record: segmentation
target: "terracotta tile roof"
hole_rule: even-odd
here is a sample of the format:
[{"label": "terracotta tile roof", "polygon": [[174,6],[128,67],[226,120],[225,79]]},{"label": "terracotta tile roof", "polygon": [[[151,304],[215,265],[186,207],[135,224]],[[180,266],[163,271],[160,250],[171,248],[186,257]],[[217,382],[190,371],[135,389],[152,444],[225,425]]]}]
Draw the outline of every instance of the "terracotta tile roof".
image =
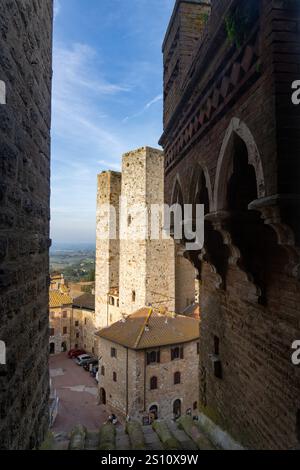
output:
[{"label": "terracotta tile roof", "polygon": [[139,350],[162,346],[185,343],[199,339],[199,321],[195,319],[179,315],[172,317],[169,315],[162,315],[148,308],[144,308],[127,317],[125,322],[117,322],[108,327],[103,329],[96,333],[98,337],[103,338],[135,350]]},{"label": "terracotta tile roof", "polygon": [[49,293],[49,304],[50,308],[58,308],[67,305],[72,305],[72,299],[69,295],[57,290],[50,290]]},{"label": "terracotta tile roof", "polygon": [[73,304],[73,306],[78,308],[80,309],[84,308],[88,310],[95,310],[95,295],[88,293],[84,293],[84,294],[74,299]]}]

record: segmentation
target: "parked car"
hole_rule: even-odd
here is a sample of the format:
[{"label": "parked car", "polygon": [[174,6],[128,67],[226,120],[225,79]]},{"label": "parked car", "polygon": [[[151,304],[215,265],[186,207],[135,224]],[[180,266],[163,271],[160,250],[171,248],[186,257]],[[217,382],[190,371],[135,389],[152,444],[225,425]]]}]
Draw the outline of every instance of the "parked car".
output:
[{"label": "parked car", "polygon": [[93,366],[94,366],[98,364],[98,359],[94,358],[92,358],[92,359],[84,363],[83,368],[87,371],[89,371],[92,365]]},{"label": "parked car", "polygon": [[87,354],[83,354],[83,355],[78,356],[76,360],[77,365],[82,366],[91,359],[93,358],[91,356]]},{"label": "parked car", "polygon": [[71,349],[68,353],[68,357],[74,359],[72,358],[76,358],[81,355],[86,354],[86,351],[82,349]]}]

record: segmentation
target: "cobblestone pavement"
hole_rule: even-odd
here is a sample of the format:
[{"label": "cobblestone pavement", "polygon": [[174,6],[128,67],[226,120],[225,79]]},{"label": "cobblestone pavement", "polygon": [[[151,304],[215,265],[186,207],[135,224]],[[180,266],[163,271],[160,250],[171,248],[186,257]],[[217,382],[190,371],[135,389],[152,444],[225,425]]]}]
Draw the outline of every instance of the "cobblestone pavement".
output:
[{"label": "cobblestone pavement", "polygon": [[107,420],[107,414],[104,407],[97,405],[97,385],[94,379],[83,368],[78,366],[73,360],[69,359],[65,353],[50,357],[50,373],[52,380],[52,385],[56,390],[59,397],[59,411],[52,430],[55,432],[70,432],[77,424],[81,424],[91,431],[98,430],[101,425]]}]

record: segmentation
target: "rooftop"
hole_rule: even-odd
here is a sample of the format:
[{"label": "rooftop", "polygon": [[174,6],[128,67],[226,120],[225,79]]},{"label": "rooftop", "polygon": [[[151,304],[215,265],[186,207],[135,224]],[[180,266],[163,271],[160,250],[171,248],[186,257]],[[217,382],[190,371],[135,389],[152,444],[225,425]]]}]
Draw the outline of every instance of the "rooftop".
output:
[{"label": "rooftop", "polygon": [[49,304],[50,308],[57,308],[62,307],[68,305],[72,305],[72,299],[69,295],[58,290],[50,290],[49,293]]},{"label": "rooftop", "polygon": [[88,293],[84,293],[84,294],[74,299],[73,304],[73,306],[81,309],[93,310],[94,312],[95,308],[95,295]]},{"label": "rooftop", "polygon": [[199,321],[195,319],[179,315],[175,316],[164,315],[145,307],[127,317],[126,321],[120,321],[108,327],[103,329],[96,333],[98,337],[106,339],[134,350],[141,350],[155,347],[179,344],[193,341],[199,339]]}]

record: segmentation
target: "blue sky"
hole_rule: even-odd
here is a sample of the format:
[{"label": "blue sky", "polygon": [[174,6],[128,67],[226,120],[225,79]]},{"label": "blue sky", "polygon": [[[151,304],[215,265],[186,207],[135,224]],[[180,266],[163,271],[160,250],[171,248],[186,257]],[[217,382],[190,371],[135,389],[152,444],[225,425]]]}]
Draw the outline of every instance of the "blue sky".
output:
[{"label": "blue sky", "polygon": [[121,157],[123,153],[144,145],[156,146],[162,131],[162,62],[161,45],[174,4],[174,0],[55,0],[52,125],[52,205],[51,236],[54,242],[91,242],[95,241],[96,183],[97,174],[107,169],[120,170]]}]

